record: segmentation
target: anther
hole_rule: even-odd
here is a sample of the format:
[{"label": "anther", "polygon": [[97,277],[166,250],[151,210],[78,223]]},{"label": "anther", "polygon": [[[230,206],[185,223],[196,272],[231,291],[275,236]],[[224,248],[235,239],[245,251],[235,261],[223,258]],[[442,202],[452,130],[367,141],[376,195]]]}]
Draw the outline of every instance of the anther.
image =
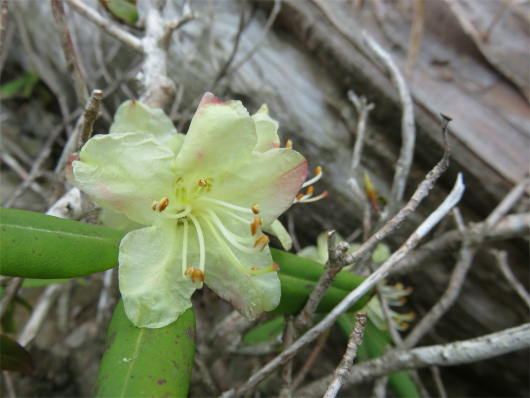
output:
[{"label": "anther", "polygon": [[165,198],[163,198],[160,203],[158,208],[159,212],[161,212],[167,208],[169,201],[167,197]]},{"label": "anther", "polygon": [[320,175],[321,171],[322,173],[322,168],[321,166],[317,166],[316,169],[316,173],[315,171],[316,176]]},{"label": "anther", "polygon": [[291,140],[287,140],[286,144],[286,148],[292,149],[293,144]]},{"label": "anther", "polygon": [[306,194],[306,196],[308,196],[312,194],[314,190],[313,186],[312,185],[308,187]]},{"label": "anther", "polygon": [[195,284],[195,279],[197,278],[201,283],[204,282],[204,275],[202,271],[198,269],[194,269],[191,275],[192,282]]},{"label": "anther", "polygon": [[254,236],[258,230],[258,227],[262,225],[262,221],[263,219],[258,217],[254,217],[254,219],[252,223],[251,224],[251,232],[252,236]]},{"label": "anther", "polygon": [[198,185],[202,187],[206,187],[208,185],[206,180],[204,179],[200,179],[198,183]]},{"label": "anther", "polygon": [[153,203],[152,208],[153,211],[155,211],[158,204],[158,201],[155,200]]},{"label": "anther", "polygon": [[255,248],[259,248],[260,251],[262,251],[269,242],[270,240],[267,235],[262,235],[261,237],[257,239],[253,247]]},{"label": "anther", "polygon": [[184,273],[185,276],[189,276],[192,275],[195,270],[195,268],[191,266],[188,266],[185,272]]},{"label": "anther", "polygon": [[255,203],[256,204],[253,204],[252,208],[252,212],[255,214],[259,214],[260,210],[260,208],[259,204]]},{"label": "anther", "polygon": [[251,267],[250,270],[255,271],[259,270],[261,268],[257,267]]}]

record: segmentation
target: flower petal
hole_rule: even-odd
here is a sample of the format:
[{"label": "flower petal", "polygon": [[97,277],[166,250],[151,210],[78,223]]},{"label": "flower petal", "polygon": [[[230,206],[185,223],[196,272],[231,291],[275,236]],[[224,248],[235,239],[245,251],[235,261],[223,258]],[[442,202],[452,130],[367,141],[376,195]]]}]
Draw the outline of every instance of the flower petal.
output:
[{"label": "flower petal", "polygon": [[191,304],[190,298],[196,288],[188,281],[184,279],[181,269],[179,255],[182,247],[178,243],[177,231],[170,222],[153,227],[149,227],[129,232],[121,242],[119,256],[119,287],[124,300],[125,310],[129,319],[138,327],[159,328],[168,325],[177,319]]},{"label": "flower petal", "polygon": [[212,198],[249,208],[255,203],[259,204],[261,210],[258,217],[263,217],[263,225],[270,224],[280,215],[291,206],[307,176],[307,162],[304,157],[297,152],[286,148],[277,148],[262,152],[254,152],[246,164],[235,174],[229,176],[220,184],[213,184],[210,194]]},{"label": "flower petal", "polygon": [[[206,249],[205,283],[218,295],[231,303],[241,314],[249,319],[255,319],[262,311],[270,311],[278,306],[281,294],[280,282],[276,271],[260,275],[250,275],[237,268],[226,254],[221,245],[205,222],[201,221]],[[267,245],[261,252],[246,253],[239,250],[225,241],[236,258],[245,269],[249,270],[253,267],[264,269],[270,266],[273,262]],[[232,219],[221,216],[223,223],[229,230],[241,236],[249,235],[249,226]]]},{"label": "flower petal", "polygon": [[153,134],[159,142],[170,147],[176,155],[179,151],[184,139],[184,134],[178,134],[171,120],[162,109],[149,107],[149,106],[138,101],[127,101],[119,106],[114,117],[114,122],[110,128],[110,133],[128,133],[135,132]]},{"label": "flower petal", "polygon": [[268,108],[266,104],[263,104],[262,106],[252,117],[256,125],[256,131],[258,140],[256,145],[254,151],[264,152],[270,149],[277,148],[280,146],[280,140],[277,131],[279,126],[278,122],[270,117]]},{"label": "flower petal", "polygon": [[233,172],[248,160],[257,141],[256,132],[254,122],[240,101],[234,101],[222,102],[210,93],[206,93],[203,98],[194,116],[182,147],[176,159],[177,173],[187,174],[192,173],[202,178],[221,175],[227,172]]},{"label": "flower petal", "polygon": [[143,133],[115,133],[115,134],[95,136],[85,144],[80,154],[81,161],[75,161],[73,165],[75,178],[79,188],[89,195],[98,205],[124,214],[132,220],[145,225],[151,225],[160,215],[152,210],[153,202],[169,196],[174,178],[174,153],[165,146],[161,145],[152,135]]}]

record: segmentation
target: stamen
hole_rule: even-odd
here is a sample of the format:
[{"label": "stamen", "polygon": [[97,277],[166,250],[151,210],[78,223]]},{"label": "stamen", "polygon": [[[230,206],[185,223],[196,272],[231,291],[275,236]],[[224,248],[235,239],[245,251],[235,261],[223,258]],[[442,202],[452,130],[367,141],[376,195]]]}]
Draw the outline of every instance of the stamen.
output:
[{"label": "stamen", "polygon": [[242,237],[232,232],[226,228],[222,222],[215,213],[208,209],[206,211],[210,217],[202,213],[195,213],[200,216],[207,222],[213,221],[214,223],[225,237],[226,240],[239,250],[243,252],[251,254],[255,254],[256,250],[244,245],[243,245],[238,242],[246,243],[250,243],[254,240],[250,237]]},{"label": "stamen", "polygon": [[187,264],[187,248],[188,230],[189,224],[188,226],[188,222],[185,218],[182,220],[184,225],[183,238],[182,259],[182,270],[185,276],[186,274],[187,276],[187,269],[188,271]]},{"label": "stamen", "polygon": [[258,217],[254,217],[254,219],[252,223],[251,224],[251,232],[252,236],[255,236],[256,232],[258,231],[258,227],[262,225],[262,221],[263,219]]},{"label": "stamen", "polygon": [[257,239],[253,247],[255,248],[259,248],[260,251],[262,251],[269,242],[270,240],[268,236],[266,235],[262,235],[261,237]]},{"label": "stamen", "polygon": [[296,202],[297,202],[303,198],[304,196],[304,194],[302,193],[300,194],[298,194],[296,198]]},{"label": "stamen", "polygon": [[260,208],[259,204],[255,203],[256,204],[253,204],[252,208],[252,212],[255,214],[259,214],[260,210]]},{"label": "stamen", "polygon": [[228,203],[205,196],[201,196],[196,200],[206,201],[212,203],[229,208],[235,210],[245,213],[251,213],[252,211],[251,209],[245,208]]},{"label": "stamen", "polygon": [[263,269],[257,271],[253,271],[245,268],[238,260],[234,254],[223,239],[221,238],[211,222],[208,218],[204,218],[205,221],[210,228],[215,238],[226,255],[230,260],[235,267],[241,271],[247,274],[252,275],[259,275],[268,273],[273,272],[278,270],[278,266],[274,263],[267,267]]},{"label": "stamen", "polygon": [[158,208],[159,212],[161,212],[166,209],[169,203],[169,201],[167,197],[166,197],[161,200],[161,201]]},{"label": "stamen", "polygon": [[200,224],[196,218],[197,217],[193,216],[191,213],[187,215],[194,224],[197,231],[199,242],[199,254],[200,258],[199,263],[199,268],[202,272],[203,271],[205,266],[205,249],[204,238]]},{"label": "stamen", "polygon": [[152,208],[153,211],[155,211],[158,204],[158,202],[156,199],[153,203]]},{"label": "stamen", "polygon": [[203,283],[204,281],[204,273],[200,270],[196,269],[192,271],[191,277],[192,281],[195,285],[195,279],[198,278],[200,283]]},{"label": "stamen", "polygon": [[306,192],[306,195],[304,196],[311,196],[314,190],[313,186],[311,186],[313,185],[309,186]]},{"label": "stamen", "polygon": [[322,168],[319,166],[317,166],[316,169],[315,173],[315,177],[305,182],[302,186],[302,188],[312,185],[319,180],[320,180],[323,174],[322,172]]},{"label": "stamen", "polygon": [[261,268],[257,267],[251,267],[250,270],[255,271],[259,270]]},{"label": "stamen", "polygon": [[292,149],[293,145],[293,144],[291,140],[287,140],[286,144],[286,148]]},{"label": "stamen", "polygon": [[202,187],[206,187],[208,184],[206,180],[204,179],[200,179],[198,183],[198,185]]},{"label": "stamen", "polygon": [[304,198],[304,195],[301,194],[296,197],[295,203],[310,203],[315,202],[322,199],[327,197],[328,195],[327,191],[324,191],[323,193],[318,196],[311,198]]}]

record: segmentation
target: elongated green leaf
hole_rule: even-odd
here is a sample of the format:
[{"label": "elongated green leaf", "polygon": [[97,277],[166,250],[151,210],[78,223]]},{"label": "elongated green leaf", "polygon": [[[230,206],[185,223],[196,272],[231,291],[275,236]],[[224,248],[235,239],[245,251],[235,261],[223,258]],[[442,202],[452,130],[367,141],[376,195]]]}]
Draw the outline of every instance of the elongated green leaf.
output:
[{"label": "elongated green leaf", "polygon": [[195,320],[193,309],[189,309],[174,322],[166,327],[157,329],[136,328],[126,316],[122,300],[120,300],[115,310],[108,330],[105,350],[99,371],[93,397],[187,397],[193,364],[195,345]]},{"label": "elongated green leaf", "polygon": [[118,265],[118,249],[123,232],[113,230],[49,216],[43,214],[4,208],[0,208],[0,220],[1,224],[0,237],[1,263],[0,274],[5,275],[41,279],[78,277],[106,270]]},{"label": "elongated green leaf", "polygon": [[[283,314],[297,314],[302,310],[310,295],[324,271],[324,266],[311,260],[307,259],[279,250],[271,248],[271,253],[275,262],[278,263],[280,270],[278,273],[281,283],[281,290],[282,294],[280,304],[272,313]],[[319,313],[325,313],[330,311],[354,289],[364,281],[364,278],[358,276],[347,272],[340,272],[324,296],[316,311]],[[371,295],[371,291],[366,294],[351,307],[349,311],[355,311],[363,307],[367,302]]]},{"label": "elongated green leaf", "polygon": [[277,317],[262,323],[252,329],[244,334],[242,341],[245,343],[258,343],[268,341],[276,336],[282,332],[284,328],[284,317],[280,316]]},{"label": "elongated green leaf", "polygon": [[[363,341],[357,352],[357,358],[372,359],[383,355],[387,345],[391,344],[391,338],[389,332],[380,330],[368,319],[364,334]],[[401,398],[419,398],[419,394],[415,386],[412,382],[409,375],[406,371],[401,371],[389,375],[388,385],[396,395]],[[347,338],[353,329],[355,320],[351,314],[345,314],[339,318],[337,323],[340,329]]]},{"label": "elongated green leaf", "polygon": [[14,340],[4,335],[0,335],[0,360],[1,370],[6,371],[15,371],[27,374],[31,374],[33,371],[33,363],[30,355],[23,347]]}]

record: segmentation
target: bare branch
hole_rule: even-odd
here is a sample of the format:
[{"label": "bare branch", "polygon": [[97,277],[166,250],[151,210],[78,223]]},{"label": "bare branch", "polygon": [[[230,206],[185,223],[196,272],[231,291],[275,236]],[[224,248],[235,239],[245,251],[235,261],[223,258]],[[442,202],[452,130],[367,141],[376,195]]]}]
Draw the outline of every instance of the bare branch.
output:
[{"label": "bare branch", "polygon": [[335,240],[335,231],[330,231],[328,234],[328,260],[325,271],[317,283],[303,309],[297,317],[294,323],[295,329],[300,330],[307,322],[315,311],[318,305],[329,288],[335,279],[337,274],[341,271],[345,264],[344,259],[349,246],[346,242],[341,242],[338,247],[336,247]]},{"label": "bare branch", "polygon": [[7,24],[8,10],[9,0],[2,0],[0,6],[0,76],[2,71],[5,58],[6,50],[5,51],[6,45],[6,35]]},{"label": "bare branch", "polygon": [[236,63],[226,74],[229,75],[233,74],[236,71],[245,63],[252,58],[252,57],[259,48],[264,40],[275,21],[278,14],[281,8],[281,0],[274,0],[274,5],[270,15],[260,35],[255,43],[248,53],[243,56],[241,60]]},{"label": "bare branch", "polygon": [[93,125],[97,118],[98,114],[99,106],[101,102],[104,93],[100,90],[93,90],[88,100],[85,104],[85,110],[83,115],[83,119],[80,131],[77,147],[77,152],[79,152],[84,144],[90,139],[93,133]]},{"label": "bare branch", "polygon": [[[280,398],[290,398],[292,389],[291,390],[292,378],[292,361],[288,361],[283,367],[282,372],[282,385],[280,389]],[[282,337],[283,343],[283,350],[287,349],[296,339],[296,331],[294,325],[294,316],[290,315],[285,315],[285,324],[283,333]]]},{"label": "bare branch", "polygon": [[65,0],[72,6],[74,10],[102,29],[104,31],[128,47],[140,53],[143,52],[142,42],[136,37],[127,32],[101,16],[97,11],[87,6],[79,0]]},{"label": "bare branch", "polygon": [[365,32],[363,32],[363,41],[373,52],[379,61],[381,61],[390,74],[391,79],[396,86],[399,92],[400,100],[403,109],[401,129],[402,139],[402,144],[399,157],[396,164],[394,178],[390,195],[387,206],[382,217],[383,222],[392,216],[397,209],[405,191],[406,184],[413,158],[415,142],[415,129],[413,107],[411,95],[405,80],[399,69],[388,52],[383,49],[380,45]]},{"label": "bare branch", "polygon": [[295,391],[299,385],[303,382],[308,372],[316,360],[320,352],[322,351],[329,336],[330,329],[326,330],[318,339],[316,344],[313,350],[307,360],[304,364],[302,368],[296,376],[294,380],[291,385],[292,391]]},{"label": "bare branch", "polygon": [[499,268],[510,285],[522,299],[530,309],[530,294],[526,290],[522,283],[520,283],[509,267],[507,259],[507,254],[505,251],[491,250],[490,253],[494,255],[496,259],[497,264]]},{"label": "bare branch", "polygon": [[366,314],[358,313],[355,322],[354,327],[349,337],[347,349],[341,361],[334,374],[333,379],[324,396],[324,398],[335,398],[350,373],[353,363],[355,359],[358,347],[362,344],[364,334],[364,330],[366,326]]},{"label": "bare branch", "polygon": [[500,220],[503,217],[510,211],[525,193],[527,188],[530,183],[530,178],[526,178],[518,184],[513,188],[510,191],[504,198],[496,207],[488,217],[485,221],[485,226],[486,230],[489,230],[495,226]]},{"label": "bare branch", "polygon": [[15,277],[10,280],[5,290],[0,303],[0,320],[4,316],[10,305],[12,301],[15,297],[24,279],[25,278],[21,278]]},{"label": "bare branch", "polygon": [[44,292],[40,297],[32,312],[30,319],[26,323],[23,330],[19,335],[17,339],[20,345],[26,347],[33,341],[42,325],[47,318],[50,309],[62,290],[64,289],[64,285],[54,284],[48,286]]},{"label": "bare branch", "polygon": [[[353,366],[350,376],[344,385],[345,387],[369,381],[382,376],[408,369],[417,369],[429,366],[452,366],[480,361],[530,347],[530,324],[529,323],[477,338],[440,345],[436,345],[404,351],[395,350],[375,359]],[[322,395],[327,385],[332,381],[332,376],[327,376],[308,385],[302,390],[297,392],[297,395],[305,395],[307,391],[313,396]]]},{"label": "bare branch", "polygon": [[142,40],[142,45],[145,56],[142,68],[142,73],[139,79],[143,86],[144,91],[139,100],[153,107],[163,108],[165,104],[175,97],[176,91],[176,85],[167,75],[167,41],[165,38],[167,33],[161,11],[150,2],[146,2],[149,6],[146,18],[146,32],[145,36]]},{"label": "bare branch", "polygon": [[471,238],[464,238],[464,243],[460,252],[460,257],[452,273],[448,287],[440,299],[405,338],[405,346],[408,348],[414,347],[419,341],[437,322],[449,309],[454,303],[458,297],[465,280],[468,271],[472,263],[476,249],[470,247],[472,243]]},{"label": "bare branch", "polygon": [[89,98],[87,88],[78,63],[75,49],[74,48],[70,34],[64,9],[62,0],[50,0],[52,12],[55,21],[55,25],[60,41],[64,56],[66,61],[68,73],[72,76],[74,88],[78,102],[81,107],[85,106]]},{"label": "bare branch", "polygon": [[[392,270],[392,274],[396,275],[413,272],[425,264],[429,264],[429,259],[435,257],[439,257],[441,253],[447,252],[451,250],[458,250],[463,238],[463,233],[458,230],[451,230],[423,245],[409,256],[398,263],[396,267]],[[521,214],[515,214],[509,215],[500,220],[494,228],[486,232],[484,238],[485,242],[503,240],[526,235],[530,230],[530,213],[525,213]],[[480,229],[484,228],[485,223],[476,223],[475,228]]]},{"label": "bare branch", "polygon": [[407,63],[405,73],[408,76],[410,76],[417,58],[419,52],[424,28],[425,14],[425,0],[414,0],[414,15],[411,29],[410,34],[408,50],[407,57]]}]

